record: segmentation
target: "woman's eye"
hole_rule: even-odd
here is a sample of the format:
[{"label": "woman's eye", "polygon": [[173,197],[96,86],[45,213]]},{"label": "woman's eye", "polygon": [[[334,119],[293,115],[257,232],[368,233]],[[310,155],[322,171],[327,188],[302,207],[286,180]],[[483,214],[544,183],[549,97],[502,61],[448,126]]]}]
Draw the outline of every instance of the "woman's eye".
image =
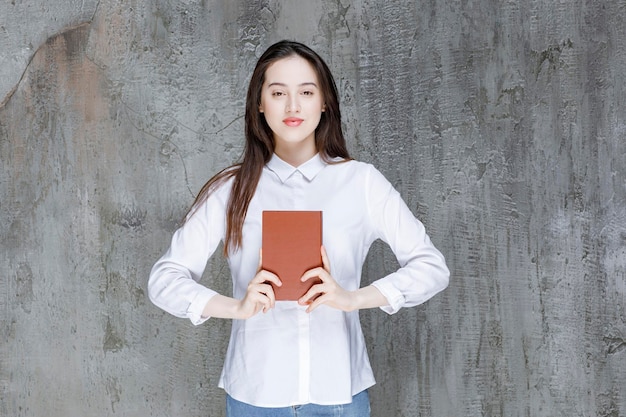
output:
[{"label": "woman's eye", "polygon": [[276,91],[271,94],[274,96],[281,96],[284,94],[280,91]]},{"label": "woman's eye", "polygon": [[304,91],[303,94],[305,95],[309,95],[307,96],[312,95],[314,94],[313,91]]}]

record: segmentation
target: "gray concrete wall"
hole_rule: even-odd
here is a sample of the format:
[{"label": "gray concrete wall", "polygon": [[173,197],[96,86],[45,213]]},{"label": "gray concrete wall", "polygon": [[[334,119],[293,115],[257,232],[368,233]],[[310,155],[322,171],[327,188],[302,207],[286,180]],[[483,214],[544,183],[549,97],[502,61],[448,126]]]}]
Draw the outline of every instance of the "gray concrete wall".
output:
[{"label": "gray concrete wall", "polygon": [[[626,416],[626,4],[623,0],[417,1],[358,1],[280,2],[274,1],[112,0],[6,0],[0,4],[0,416],[222,416],[225,396],[216,388],[230,323],[213,319],[199,328],[160,311],[146,300],[146,278],[201,184],[219,169],[236,160],[242,148],[244,94],[249,74],[260,52],[277,39],[293,38],[310,44],[325,57],[335,73],[341,93],[346,132],[354,157],[376,164],[398,188],[447,257],[452,274],[451,287],[425,305],[388,316],[376,309],[361,314],[378,383],[372,390],[373,416],[600,416]],[[382,245],[375,245],[367,261],[366,282],[396,267],[392,254]],[[219,256],[207,265],[206,283],[228,292],[228,270]]]}]

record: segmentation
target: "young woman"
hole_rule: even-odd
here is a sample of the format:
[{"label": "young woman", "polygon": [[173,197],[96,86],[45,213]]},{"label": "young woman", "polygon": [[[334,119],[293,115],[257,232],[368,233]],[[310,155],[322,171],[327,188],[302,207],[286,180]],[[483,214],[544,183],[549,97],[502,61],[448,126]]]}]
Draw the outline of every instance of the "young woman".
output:
[{"label": "young woman", "polygon": [[[421,304],[447,286],[449,274],[442,255],[432,244],[421,222],[416,219],[391,184],[371,165],[355,161],[349,157],[342,131],[338,96],[335,83],[327,66],[317,54],[303,44],[282,40],[273,45],[261,56],[252,75],[247,95],[245,122],[246,142],[242,162],[220,172],[203,187],[180,229],[175,232],[169,249],[153,267],[149,281],[149,296],[154,303],[173,315],[187,318],[197,325],[212,317],[233,319],[230,341],[219,385],[227,392],[227,416],[369,416],[368,388],[375,383],[358,317],[359,309],[378,307],[391,314],[402,308]],[[306,272],[301,280],[320,279],[299,301],[276,301],[272,287],[281,285],[280,277],[261,269],[261,219],[263,210],[319,210],[323,212],[323,245],[321,251],[323,266]],[[362,266],[370,246],[378,238],[390,245],[401,266],[398,270],[364,287],[360,286]],[[233,297],[219,294],[199,283],[208,259],[214,251],[222,240],[233,280]]]}]

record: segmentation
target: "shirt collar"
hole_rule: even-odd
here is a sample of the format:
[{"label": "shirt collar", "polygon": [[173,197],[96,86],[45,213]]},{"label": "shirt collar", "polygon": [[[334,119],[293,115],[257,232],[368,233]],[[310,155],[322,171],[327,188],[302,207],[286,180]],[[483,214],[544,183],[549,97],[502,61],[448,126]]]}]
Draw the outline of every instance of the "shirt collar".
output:
[{"label": "shirt collar", "polygon": [[280,158],[275,153],[266,165],[267,168],[276,174],[283,183],[296,172],[300,172],[308,181],[312,181],[315,177],[327,164],[323,161],[318,153],[309,160],[302,164],[298,167],[294,167]]}]

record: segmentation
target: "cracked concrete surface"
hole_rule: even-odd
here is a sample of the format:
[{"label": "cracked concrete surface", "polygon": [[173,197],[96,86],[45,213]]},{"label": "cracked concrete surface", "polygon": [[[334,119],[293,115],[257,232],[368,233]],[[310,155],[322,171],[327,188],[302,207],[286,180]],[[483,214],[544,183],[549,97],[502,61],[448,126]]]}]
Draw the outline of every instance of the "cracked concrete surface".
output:
[{"label": "cracked concrete surface", "polygon": [[[360,313],[378,383],[371,391],[373,416],[626,416],[626,182],[626,83],[623,69],[626,65],[626,11],[620,1],[423,2],[347,1],[296,2],[96,1],[27,0],[0,2],[0,277],[0,332],[0,415],[223,416],[224,393],[217,386],[230,324],[215,319],[198,328],[163,313],[146,301],[145,286],[149,269],[164,249],[198,189],[209,176],[237,159],[242,149],[244,96],[251,69],[264,47],[284,37],[308,42],[326,58],[336,76],[342,100],[344,126],[353,157],[376,164],[396,186],[446,256],[453,275],[449,289],[425,305],[389,317],[376,309]],[[397,268],[392,254],[381,244],[374,245],[365,268],[365,283]],[[204,281],[218,291],[229,293],[228,266],[218,255],[209,261]]]},{"label": "cracked concrete surface", "polygon": [[34,1],[5,1],[0,7],[0,107],[4,106],[11,95],[17,87],[25,71],[36,52],[45,42],[45,40],[71,27],[92,21],[98,7],[99,1],[89,0],[69,0],[67,1],[52,1],[43,3]]}]

